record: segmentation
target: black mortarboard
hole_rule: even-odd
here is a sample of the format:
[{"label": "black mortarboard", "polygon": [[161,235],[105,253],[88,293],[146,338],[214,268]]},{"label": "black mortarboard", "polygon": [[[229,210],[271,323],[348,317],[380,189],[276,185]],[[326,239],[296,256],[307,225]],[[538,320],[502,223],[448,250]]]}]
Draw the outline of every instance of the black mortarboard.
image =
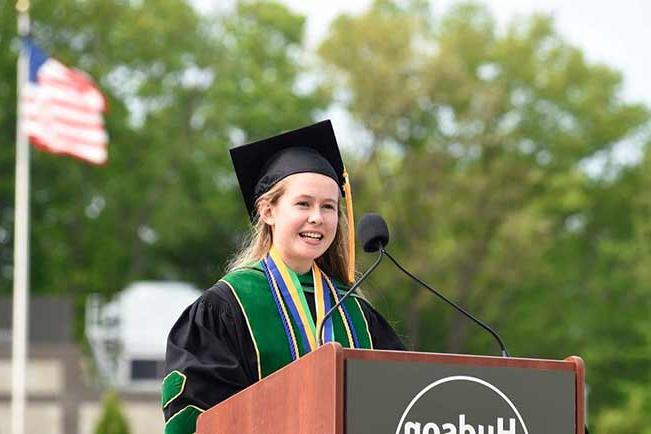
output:
[{"label": "black mortarboard", "polygon": [[342,192],[345,183],[344,172],[344,167],[330,120],[326,120],[315,124],[231,149],[230,153],[238,180],[249,215],[253,219],[256,213],[255,204],[257,199],[279,181],[292,174],[307,172],[319,173],[330,177],[337,182]]},{"label": "black mortarboard", "polygon": [[309,126],[286,132],[282,134],[230,149],[230,154],[248,213],[252,221],[256,215],[255,202],[263,194],[285,177],[298,173],[311,172],[323,174],[336,181],[346,199],[346,210],[348,215],[349,233],[349,278],[351,282],[354,276],[354,228],[352,198],[349,182],[330,120],[325,120]]}]

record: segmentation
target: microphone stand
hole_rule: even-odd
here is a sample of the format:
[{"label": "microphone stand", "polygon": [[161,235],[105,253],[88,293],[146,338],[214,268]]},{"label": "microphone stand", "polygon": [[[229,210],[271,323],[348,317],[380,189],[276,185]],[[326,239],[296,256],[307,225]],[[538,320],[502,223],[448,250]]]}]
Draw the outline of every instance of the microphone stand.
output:
[{"label": "microphone stand", "polygon": [[382,247],[381,252],[385,253],[388,258],[403,272],[439,297],[446,302],[451,305],[481,327],[487,331],[495,338],[499,345],[501,350],[501,356],[504,357],[511,357],[510,356],[503,341],[496,331],[482,321],[475,317],[460,306],[426,283],[414,275],[404,268]]},{"label": "microphone stand", "polygon": [[381,262],[384,256],[385,252],[384,248],[380,248],[380,253],[377,259],[373,264],[348,290],[330,310],[325,314],[323,319],[318,328],[318,332],[317,336],[318,340],[318,346],[323,345],[323,329],[326,322],[333,314],[335,311],[350,294],[354,291]]}]

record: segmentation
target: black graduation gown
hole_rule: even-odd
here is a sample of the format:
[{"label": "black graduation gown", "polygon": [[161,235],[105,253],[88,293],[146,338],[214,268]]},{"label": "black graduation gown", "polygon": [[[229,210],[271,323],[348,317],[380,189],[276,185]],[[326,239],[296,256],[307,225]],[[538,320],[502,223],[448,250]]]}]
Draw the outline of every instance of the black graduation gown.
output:
[{"label": "black graduation gown", "polygon": [[[187,406],[195,406],[202,410],[206,410],[257,381],[257,362],[255,349],[242,311],[230,288],[223,282],[217,282],[184,311],[171,330],[168,338],[166,357],[166,372],[181,371],[186,377],[183,392],[163,409],[166,421]],[[360,300],[360,304],[367,321],[375,349],[404,350],[403,344],[386,320],[367,302]],[[314,294],[306,287],[305,296],[310,310],[315,316],[315,307]],[[176,434],[179,430],[169,430]]]}]

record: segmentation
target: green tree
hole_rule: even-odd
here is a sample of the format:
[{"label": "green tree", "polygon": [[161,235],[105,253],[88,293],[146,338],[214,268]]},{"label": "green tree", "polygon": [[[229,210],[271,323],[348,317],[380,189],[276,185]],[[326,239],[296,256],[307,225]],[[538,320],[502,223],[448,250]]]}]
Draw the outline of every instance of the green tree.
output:
[{"label": "green tree", "polygon": [[[136,279],[180,279],[205,287],[211,285],[221,273],[219,267],[236,246],[247,221],[226,150],[231,145],[310,122],[316,111],[324,109],[329,98],[321,89],[296,86],[304,71],[298,61],[302,47],[304,19],[275,2],[238,2],[232,12],[201,17],[184,0],[146,0],[141,2],[64,0],[59,2],[32,1],[33,36],[53,56],[92,75],[108,97],[109,163],[104,167],[92,167],[71,159],[34,151],[32,161],[32,259],[31,282],[33,292],[62,292],[76,294],[81,301],[87,292],[102,292],[109,295]],[[0,162],[3,175],[0,200],[0,241],[2,248],[0,291],[10,291],[13,202],[14,114],[11,110],[1,113],[2,139]],[[3,2],[2,36],[0,100],[5,107],[15,107],[15,66],[17,43],[13,30],[13,2]]]},{"label": "green tree", "polygon": [[105,393],[102,402],[102,412],[99,420],[95,428],[95,434],[129,434],[130,430],[126,419],[121,408],[121,406],[118,395],[115,391],[109,391]]},{"label": "green tree", "polygon": [[[568,44],[555,30],[551,18],[538,15],[512,23],[506,32],[498,32],[489,10],[474,3],[459,4],[439,19],[423,11],[421,3],[402,3],[379,0],[363,15],[338,17],[319,53],[335,79],[330,83],[365,133],[366,140],[357,144],[358,166],[351,169],[358,210],[377,210],[386,217],[392,229],[392,251],[418,275],[444,289],[453,298],[499,329],[515,355],[555,358],[578,352],[587,360],[591,410],[595,412],[626,397],[621,382],[642,381],[649,376],[648,313],[649,288],[632,273],[639,261],[634,250],[635,236],[645,237],[643,203],[637,204],[631,199],[645,197],[639,168],[616,168],[592,176],[587,168],[609,163],[610,150],[623,141],[642,142],[649,137],[649,109],[620,99],[621,75],[607,66],[588,63],[580,50]],[[394,318],[406,318],[399,326],[413,346],[421,350],[482,353],[496,353],[495,343],[486,335],[386,265],[370,284],[377,303]]]},{"label": "green tree", "polygon": [[633,388],[628,395],[627,401],[619,408],[610,408],[603,411],[599,416],[597,422],[600,432],[607,433],[630,434],[651,434],[651,416],[651,408],[649,405],[648,393],[638,386]]}]

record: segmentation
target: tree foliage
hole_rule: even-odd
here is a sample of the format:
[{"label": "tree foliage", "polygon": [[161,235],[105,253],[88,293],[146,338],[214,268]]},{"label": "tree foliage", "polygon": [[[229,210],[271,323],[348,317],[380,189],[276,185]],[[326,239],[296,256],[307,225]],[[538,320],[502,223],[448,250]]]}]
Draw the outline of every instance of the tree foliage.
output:
[{"label": "tree foliage", "polygon": [[109,391],[105,393],[102,402],[102,412],[95,429],[95,434],[129,434],[130,430],[126,419],[121,408],[121,406],[118,395],[115,391]]},{"label": "tree foliage", "polygon": [[[608,155],[621,142],[641,144],[649,138],[649,109],[623,100],[619,97],[621,75],[605,65],[590,64],[579,49],[568,44],[555,30],[551,18],[539,15],[515,22],[501,33],[487,9],[474,3],[459,4],[439,19],[408,4],[379,0],[362,16],[340,16],[319,51],[333,78],[332,86],[344,95],[347,108],[368,137],[357,170],[351,168],[358,208],[380,211],[391,225],[393,251],[409,268],[499,329],[514,355],[559,358],[575,352],[587,359],[590,407],[595,414],[606,406],[619,406],[630,389],[625,384],[649,381],[649,286],[643,277],[648,271],[648,201],[643,193],[649,178],[642,166],[616,167]],[[377,302],[395,318],[405,318],[399,325],[415,349],[435,351],[495,353],[495,342],[388,266],[383,268],[372,283]],[[637,408],[632,401],[626,411]]]},{"label": "tree foliage", "polygon": [[[183,0],[149,0],[134,2],[94,0],[87,1],[65,0],[57,3],[32,1],[33,35],[51,55],[92,75],[106,94],[109,102],[107,121],[110,141],[108,166],[92,167],[70,159],[34,152],[32,162],[32,259],[31,282],[33,292],[65,292],[82,296],[90,292],[112,293],[136,279],[180,279],[206,287],[216,280],[227,255],[233,252],[246,221],[226,150],[231,145],[310,122],[313,112],[324,108],[328,98],[320,89],[294,90],[303,72],[297,60],[302,50],[304,20],[277,3],[239,3],[231,13],[201,17]],[[13,179],[4,175],[0,200],[3,258],[0,288],[8,292],[11,278],[10,259],[5,253],[12,242]],[[2,35],[3,53],[2,103],[7,107],[15,106],[15,61],[17,42],[11,26],[2,26]],[[11,110],[1,116],[3,134],[0,161],[4,174],[12,174],[15,119]],[[10,2],[6,2],[2,19],[13,19]]]}]

